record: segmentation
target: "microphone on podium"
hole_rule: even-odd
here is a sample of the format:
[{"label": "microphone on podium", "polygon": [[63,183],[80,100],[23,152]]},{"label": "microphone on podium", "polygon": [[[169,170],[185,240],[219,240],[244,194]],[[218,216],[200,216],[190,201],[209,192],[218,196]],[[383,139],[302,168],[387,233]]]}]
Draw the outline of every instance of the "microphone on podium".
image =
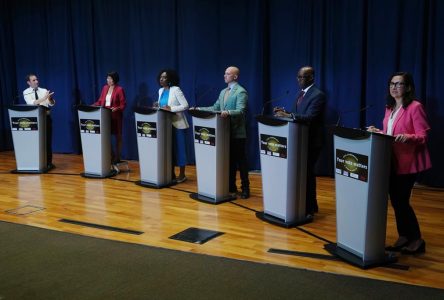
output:
[{"label": "microphone on podium", "polygon": [[336,123],[336,126],[338,126],[340,125],[341,117],[342,115],[355,112],[362,112],[367,110],[368,109],[373,107],[375,105],[371,104],[359,109],[346,110],[348,111],[346,111],[338,112],[338,119]]},{"label": "microphone on podium", "polygon": [[278,97],[274,98],[273,98],[263,103],[262,112],[261,110],[261,115],[265,114],[264,113],[265,107],[266,105],[282,99],[288,95],[289,94],[289,90],[288,90],[283,94]]}]

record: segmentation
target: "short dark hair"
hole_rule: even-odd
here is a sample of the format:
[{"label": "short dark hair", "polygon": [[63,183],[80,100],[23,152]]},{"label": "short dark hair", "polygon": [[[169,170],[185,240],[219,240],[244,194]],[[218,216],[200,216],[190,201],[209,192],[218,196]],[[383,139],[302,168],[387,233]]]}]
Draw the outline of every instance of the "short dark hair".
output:
[{"label": "short dark hair", "polygon": [[117,84],[119,81],[119,75],[116,71],[112,71],[107,73],[107,77],[111,77],[113,80],[114,84]]},{"label": "short dark hair", "polygon": [[165,72],[167,76],[168,85],[171,86],[179,86],[180,82],[180,79],[176,71],[172,69],[164,69],[160,71],[157,77],[157,82],[159,83],[161,75],[161,74]]},{"label": "short dark hair", "polygon": [[388,89],[387,101],[386,106],[391,109],[395,107],[396,102],[394,98],[390,95],[390,84],[393,77],[397,76],[401,76],[403,79],[406,92],[405,93],[402,100],[402,106],[405,108],[409,106],[415,98],[415,86],[414,82],[413,77],[410,73],[406,72],[397,72],[395,73],[394,73],[389,77],[387,85]]},{"label": "short dark hair", "polygon": [[36,74],[32,73],[28,73],[30,74],[27,74],[25,78],[26,82],[30,81],[30,77],[32,76],[36,76],[37,78]]}]

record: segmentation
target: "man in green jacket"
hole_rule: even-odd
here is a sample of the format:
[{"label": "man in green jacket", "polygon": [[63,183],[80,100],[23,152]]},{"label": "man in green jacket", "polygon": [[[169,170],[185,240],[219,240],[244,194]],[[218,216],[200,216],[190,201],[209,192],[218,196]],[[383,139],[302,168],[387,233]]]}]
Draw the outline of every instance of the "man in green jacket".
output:
[{"label": "man in green jacket", "polygon": [[237,168],[240,172],[241,182],[241,198],[245,199],[249,198],[250,194],[248,172],[248,164],[246,154],[246,117],[248,94],[246,90],[237,82],[240,72],[238,67],[230,66],[225,71],[224,80],[227,85],[220,93],[218,99],[213,106],[208,107],[196,108],[198,109],[214,111],[220,111],[223,118],[230,117],[230,160],[229,183],[229,191],[237,194],[236,177]]}]

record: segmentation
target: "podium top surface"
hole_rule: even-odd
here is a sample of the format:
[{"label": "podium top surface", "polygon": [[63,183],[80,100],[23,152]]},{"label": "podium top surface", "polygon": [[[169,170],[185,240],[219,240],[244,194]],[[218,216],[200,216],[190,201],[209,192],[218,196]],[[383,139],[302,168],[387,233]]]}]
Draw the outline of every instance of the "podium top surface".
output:
[{"label": "podium top surface", "polygon": [[356,140],[365,139],[369,138],[373,135],[379,136],[390,139],[394,139],[394,137],[392,136],[381,133],[370,132],[365,130],[360,129],[335,126],[333,129],[333,134],[339,137]]},{"label": "podium top surface", "polygon": [[150,115],[158,112],[159,111],[165,112],[166,113],[175,114],[175,113],[168,110],[162,109],[163,108],[147,107],[142,106],[134,108],[134,112],[139,114],[146,115]]},{"label": "podium top surface", "polygon": [[41,105],[34,105],[20,104],[18,105],[12,105],[8,107],[8,109],[16,111],[31,111],[39,109],[48,110],[50,109],[46,107]]},{"label": "podium top surface", "polygon": [[289,118],[281,117],[277,117],[270,115],[257,115],[256,118],[257,121],[265,125],[274,126],[281,126],[286,124],[289,123],[308,124],[308,122],[307,121]]},{"label": "podium top surface", "polygon": [[220,111],[215,111],[197,110],[189,110],[190,115],[194,117],[201,118],[209,118],[221,113]]},{"label": "podium top surface", "polygon": [[85,105],[78,105],[77,107],[78,111],[87,112],[91,112],[96,111],[101,109],[110,110],[112,109],[104,107],[99,106]]}]

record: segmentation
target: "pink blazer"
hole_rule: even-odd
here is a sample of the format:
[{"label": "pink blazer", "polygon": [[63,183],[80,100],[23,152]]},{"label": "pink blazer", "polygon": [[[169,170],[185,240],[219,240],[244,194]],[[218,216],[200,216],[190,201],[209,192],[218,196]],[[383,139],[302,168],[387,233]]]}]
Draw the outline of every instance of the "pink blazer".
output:
[{"label": "pink blazer", "polygon": [[[430,129],[424,109],[421,103],[415,100],[406,108],[401,107],[399,112],[396,117],[393,124],[393,137],[399,134],[403,134],[407,136],[407,140],[405,143],[395,142],[393,146],[394,157],[393,157],[397,174],[408,174],[417,173],[431,168],[431,162],[426,143],[427,141],[427,133]],[[383,129],[384,133],[387,133],[387,125],[392,109],[386,109],[383,124]]]}]

